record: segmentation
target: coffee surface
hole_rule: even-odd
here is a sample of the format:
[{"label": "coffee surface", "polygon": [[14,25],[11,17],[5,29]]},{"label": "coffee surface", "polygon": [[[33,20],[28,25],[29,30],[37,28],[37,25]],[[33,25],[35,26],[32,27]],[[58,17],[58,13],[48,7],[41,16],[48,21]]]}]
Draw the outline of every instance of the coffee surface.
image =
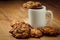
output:
[{"label": "coffee surface", "polygon": [[33,9],[43,9],[43,7],[37,7],[35,8],[30,8]]}]

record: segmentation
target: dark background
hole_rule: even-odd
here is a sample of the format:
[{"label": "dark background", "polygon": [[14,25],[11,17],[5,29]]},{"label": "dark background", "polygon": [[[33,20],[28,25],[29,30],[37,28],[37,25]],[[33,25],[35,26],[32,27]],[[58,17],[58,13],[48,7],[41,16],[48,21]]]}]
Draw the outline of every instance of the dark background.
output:
[{"label": "dark background", "polygon": [[60,0],[0,0],[0,2],[6,2],[4,3],[11,2],[21,2],[24,1],[22,2],[33,1],[39,1],[45,3],[54,7],[60,10]]}]

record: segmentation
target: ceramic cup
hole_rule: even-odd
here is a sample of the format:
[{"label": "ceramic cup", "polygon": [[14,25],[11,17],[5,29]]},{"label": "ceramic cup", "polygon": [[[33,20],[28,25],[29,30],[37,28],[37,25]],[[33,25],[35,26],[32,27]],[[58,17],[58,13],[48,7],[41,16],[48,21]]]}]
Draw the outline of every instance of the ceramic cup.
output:
[{"label": "ceramic cup", "polygon": [[[52,11],[46,9],[46,6],[42,6],[42,8],[38,9],[28,9],[29,22],[29,24],[33,27],[37,27],[37,28],[41,27],[45,27],[47,24],[51,22],[53,18],[53,14]],[[50,14],[51,15],[48,21],[46,21],[46,14]]]}]

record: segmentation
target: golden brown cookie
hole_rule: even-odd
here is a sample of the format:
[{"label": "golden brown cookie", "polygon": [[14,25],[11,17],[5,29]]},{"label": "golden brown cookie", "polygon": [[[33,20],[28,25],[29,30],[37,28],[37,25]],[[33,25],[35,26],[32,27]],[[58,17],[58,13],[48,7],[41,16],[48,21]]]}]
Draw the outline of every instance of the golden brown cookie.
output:
[{"label": "golden brown cookie", "polygon": [[32,9],[34,8],[34,9],[38,7],[41,7],[42,6],[40,2],[29,1],[23,4],[24,9],[25,8]]},{"label": "golden brown cookie", "polygon": [[42,6],[43,5],[39,2],[34,3],[36,4],[36,7]]},{"label": "golden brown cookie", "polygon": [[42,36],[42,32],[38,29],[32,28],[30,33],[31,37],[37,37],[35,38],[40,37]]},{"label": "golden brown cookie", "polygon": [[54,28],[49,26],[45,26],[47,27],[42,28],[42,32],[47,35],[53,35],[51,36],[56,35],[58,34],[58,31]]},{"label": "golden brown cookie", "polygon": [[27,8],[27,3],[24,3],[23,6],[25,8]]},{"label": "golden brown cookie", "polygon": [[28,1],[27,4],[31,4],[30,5],[34,4],[34,1]]},{"label": "golden brown cookie", "polygon": [[30,28],[31,26],[29,24],[22,22],[18,23],[15,23],[17,24],[13,26],[14,28],[13,27],[11,31],[10,29],[10,33],[12,33],[12,35],[16,38],[25,38],[29,37],[30,32]]}]

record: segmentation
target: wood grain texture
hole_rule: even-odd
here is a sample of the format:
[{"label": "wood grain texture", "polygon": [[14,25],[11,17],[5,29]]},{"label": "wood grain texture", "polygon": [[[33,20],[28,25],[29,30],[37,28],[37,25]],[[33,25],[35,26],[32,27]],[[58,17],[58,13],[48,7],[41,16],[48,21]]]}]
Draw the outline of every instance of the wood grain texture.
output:
[{"label": "wood grain texture", "polygon": [[[44,36],[40,38],[36,38],[22,39],[15,39],[14,36],[13,38],[9,32],[10,28],[11,29],[10,25],[13,20],[16,20],[21,21],[25,19],[26,21],[26,17],[28,20],[28,13],[26,8],[25,10],[22,6],[23,2],[0,2],[0,40],[60,40],[60,36],[54,37],[50,37]],[[53,21],[49,24],[47,25],[54,27],[60,28],[60,10],[59,10],[56,8],[48,4],[44,3],[43,3],[47,8],[48,9],[52,11],[53,11],[54,17]]]}]

